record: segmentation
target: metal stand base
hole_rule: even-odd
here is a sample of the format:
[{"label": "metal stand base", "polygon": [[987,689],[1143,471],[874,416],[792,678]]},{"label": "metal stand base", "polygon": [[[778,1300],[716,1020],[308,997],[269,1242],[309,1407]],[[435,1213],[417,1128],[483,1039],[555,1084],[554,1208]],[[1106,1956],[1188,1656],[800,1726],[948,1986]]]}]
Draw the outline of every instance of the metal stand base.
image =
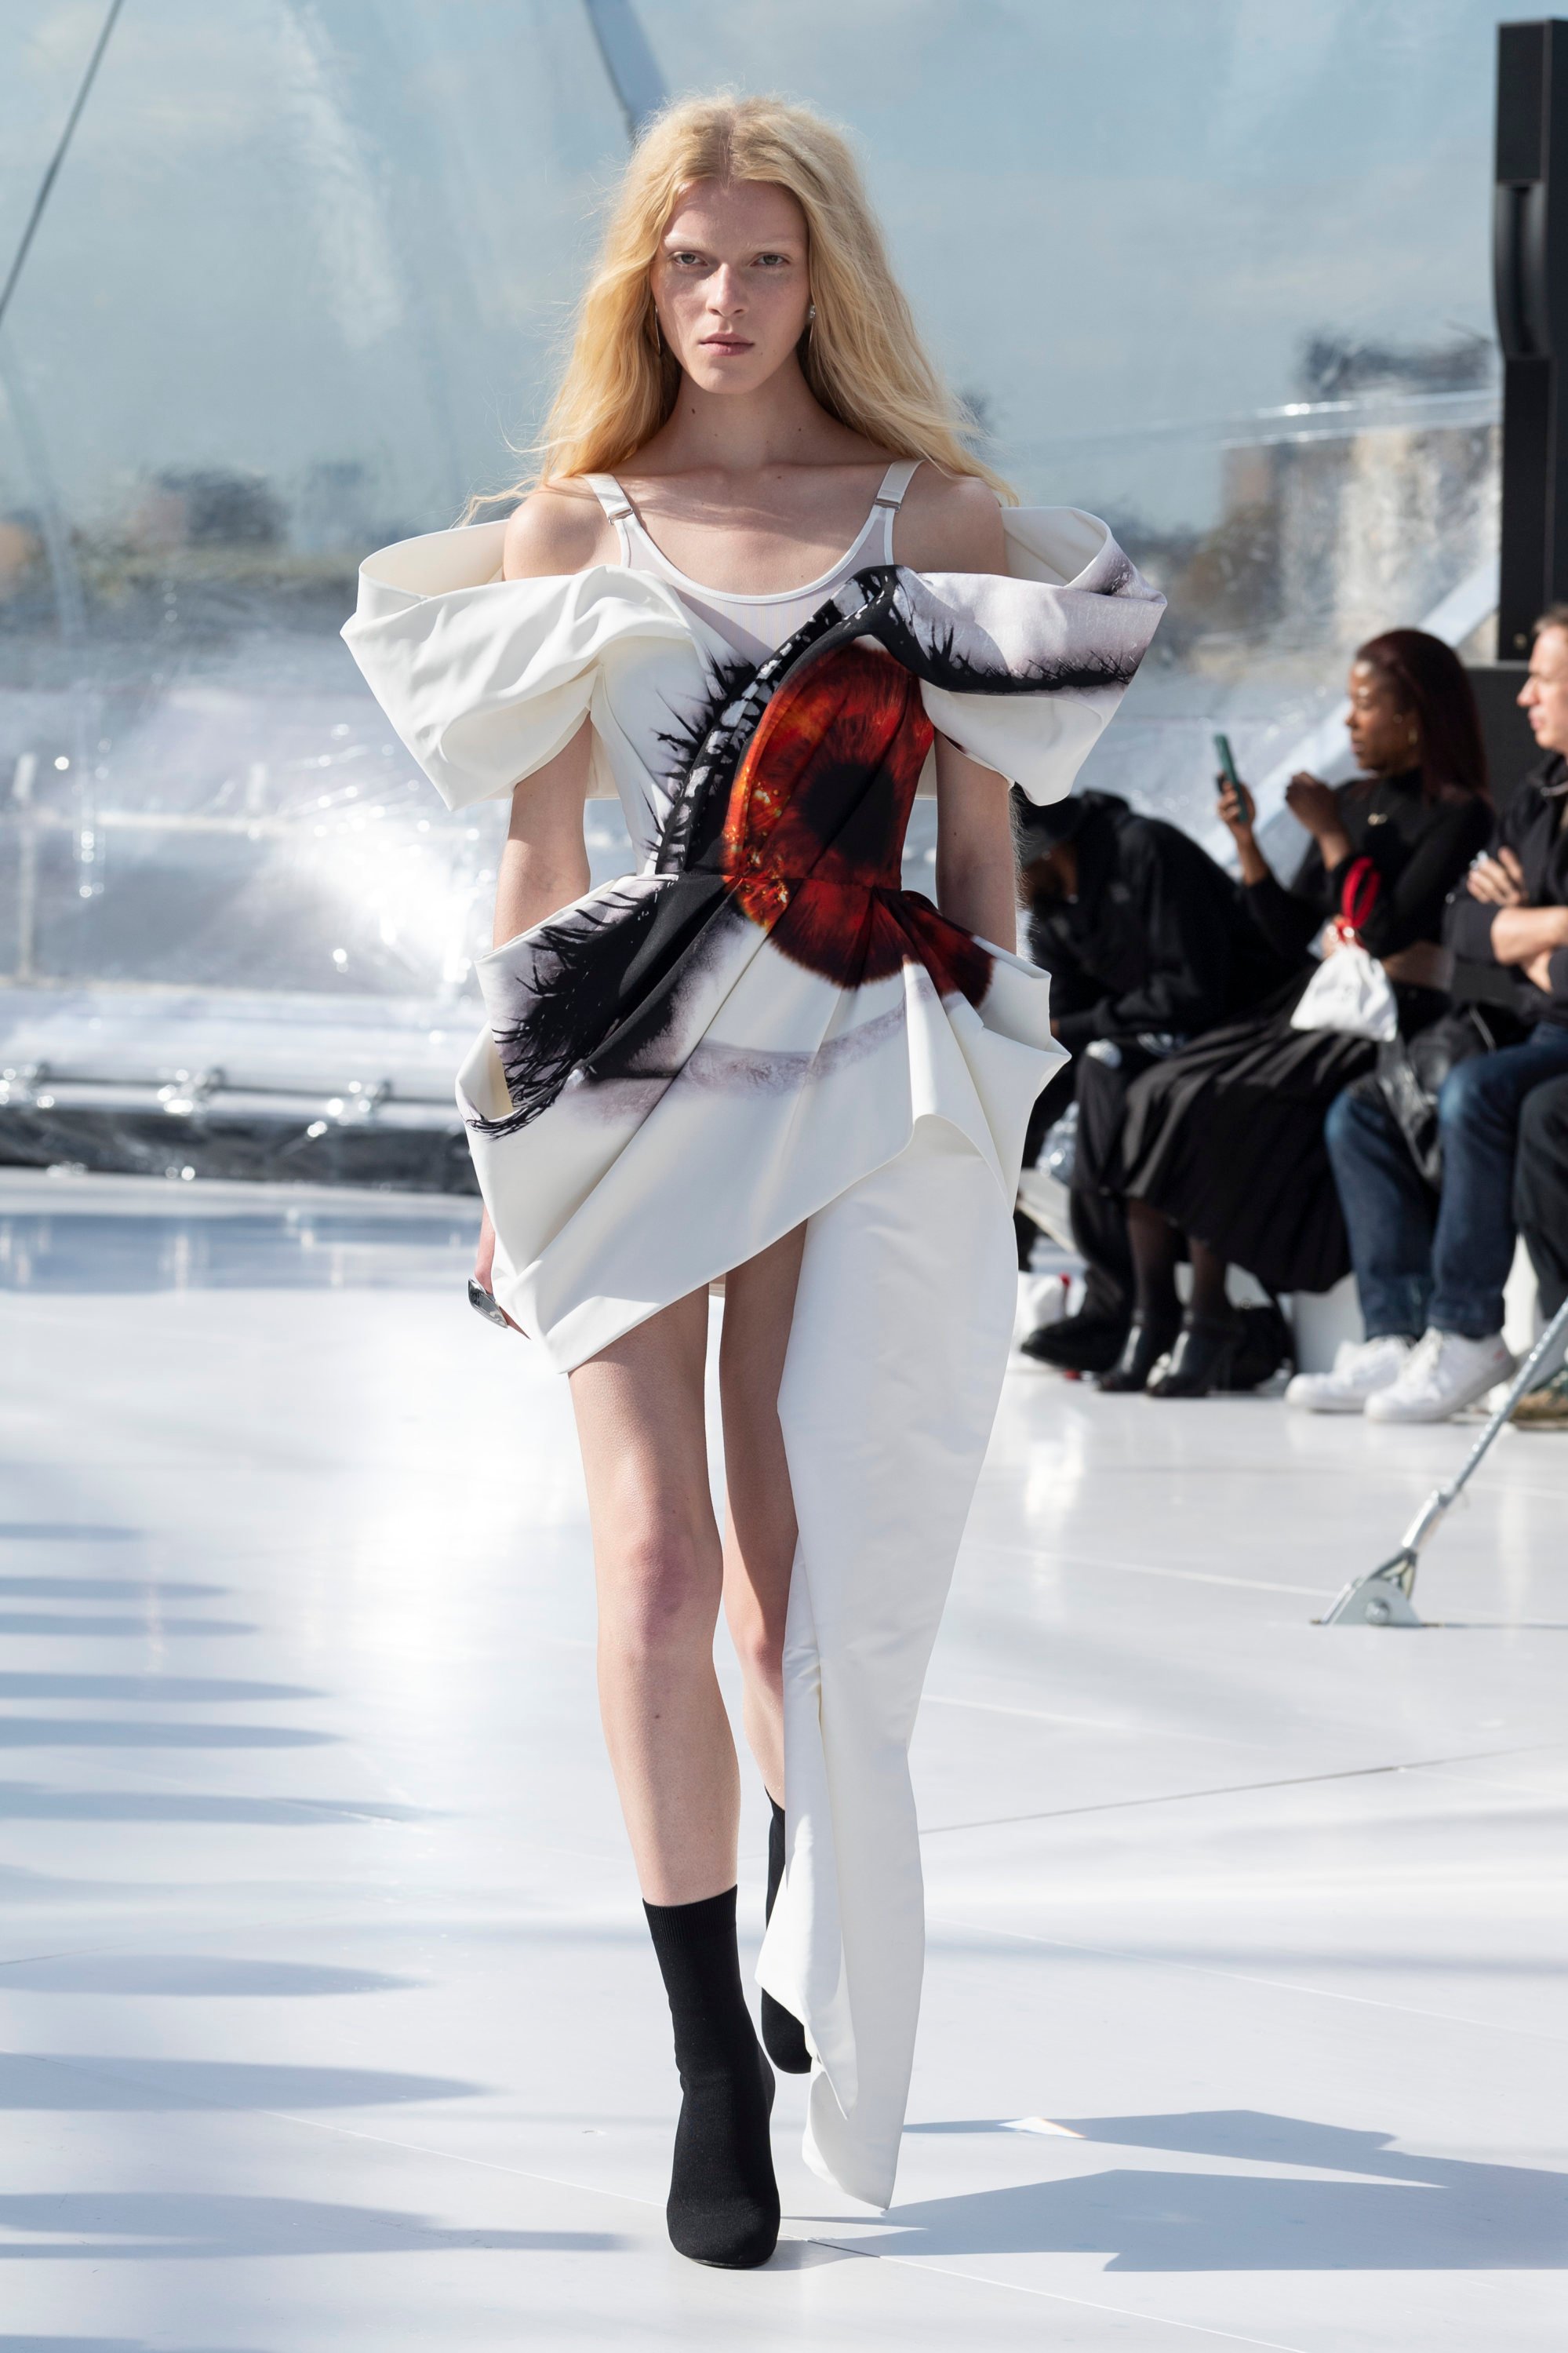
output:
[{"label": "metal stand base", "polygon": [[1400,1551],[1366,1577],[1350,1582],[1319,1624],[1418,1627],[1426,1624],[1414,1610],[1411,1599],[1420,1547],[1451,1507],[1542,1369],[1568,1338],[1568,1300],[1564,1300],[1538,1338],[1488,1419],[1454,1481],[1435,1490],[1405,1533]]},{"label": "metal stand base", "polygon": [[1415,1552],[1405,1549],[1366,1577],[1348,1583],[1331,1609],[1318,1623],[1417,1628],[1426,1624],[1415,1610],[1410,1597],[1416,1563]]}]

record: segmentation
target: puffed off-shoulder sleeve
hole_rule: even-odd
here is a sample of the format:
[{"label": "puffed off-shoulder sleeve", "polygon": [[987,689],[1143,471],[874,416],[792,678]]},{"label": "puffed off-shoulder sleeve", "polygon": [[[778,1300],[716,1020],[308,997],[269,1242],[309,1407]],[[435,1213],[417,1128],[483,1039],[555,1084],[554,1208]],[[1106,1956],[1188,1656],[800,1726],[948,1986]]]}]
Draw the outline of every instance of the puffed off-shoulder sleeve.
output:
[{"label": "puffed off-shoulder sleeve", "polygon": [[900,573],[900,617],[909,634],[901,655],[921,678],[923,704],[933,725],[972,758],[999,772],[1038,804],[1066,796],[1085,756],[1112,715],[1152,638],[1166,600],[1139,573],[1102,522],[1078,510],[1004,510],[1008,575]]},{"label": "puffed off-shoulder sleeve", "polygon": [[432,533],[381,551],[361,565],[358,606],[341,633],[374,695],[407,749],[452,809],[501,796],[544,765],[574,737],[586,716],[606,714],[607,677],[619,660],[638,659],[651,640],[664,641],[699,674],[690,630],[672,593],[652,576],[618,566],[595,566],[576,575],[509,580],[501,578],[502,522]]}]

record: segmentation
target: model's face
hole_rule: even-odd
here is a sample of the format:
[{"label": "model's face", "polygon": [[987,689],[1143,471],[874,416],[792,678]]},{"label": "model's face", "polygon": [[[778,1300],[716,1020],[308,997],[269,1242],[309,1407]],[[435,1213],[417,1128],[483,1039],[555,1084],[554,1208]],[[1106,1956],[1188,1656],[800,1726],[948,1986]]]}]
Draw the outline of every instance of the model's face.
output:
[{"label": "model's face", "polygon": [[1542,631],[1534,642],[1526,680],[1517,701],[1526,712],[1536,741],[1543,750],[1568,754],[1568,632],[1555,627]]},{"label": "model's face", "polygon": [[1368,663],[1357,661],[1351,666],[1347,689],[1351,707],[1347,725],[1353,756],[1363,772],[1370,774],[1397,774],[1415,765],[1420,756],[1419,737],[1411,711],[1401,706],[1386,676]]},{"label": "model's face", "polygon": [[761,386],[790,357],[805,329],[810,301],[806,222],[795,197],[775,184],[702,182],[685,190],[664,234],[651,273],[652,292],[664,339],[691,382],[708,393],[750,392]]}]

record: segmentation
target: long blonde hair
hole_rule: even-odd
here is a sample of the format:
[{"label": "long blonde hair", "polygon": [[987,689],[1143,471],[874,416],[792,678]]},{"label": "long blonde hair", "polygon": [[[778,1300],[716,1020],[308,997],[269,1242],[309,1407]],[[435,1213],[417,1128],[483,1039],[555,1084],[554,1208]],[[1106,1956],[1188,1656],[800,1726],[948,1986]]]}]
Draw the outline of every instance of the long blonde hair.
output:
[{"label": "long blonde hair", "polygon": [[677,100],[658,115],[636,146],[606,224],[600,257],[580,303],[570,355],[536,450],[538,469],[499,496],[521,496],[535,484],[616,470],[647,443],[673,413],[681,371],[658,333],[649,273],[681,191],[700,180],[774,184],[789,191],[805,214],[813,320],[798,351],[814,397],[832,417],[896,456],[931,459],[944,474],[979,477],[1009,502],[1014,491],[965,445],[963,418],[922,351],[907,302],[895,280],[851,150],[842,134],[813,112],[773,97],[721,93]]}]

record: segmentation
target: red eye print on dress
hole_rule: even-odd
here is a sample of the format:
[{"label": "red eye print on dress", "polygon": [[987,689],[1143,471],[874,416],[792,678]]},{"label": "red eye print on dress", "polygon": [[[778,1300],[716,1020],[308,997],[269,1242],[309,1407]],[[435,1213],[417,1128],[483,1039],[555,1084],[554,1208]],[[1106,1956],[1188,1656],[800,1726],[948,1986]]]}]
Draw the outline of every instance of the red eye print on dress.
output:
[{"label": "red eye print on dress", "polygon": [[901,849],[919,776],[934,736],[914,676],[881,651],[851,644],[805,666],[799,681],[784,685],[769,705],[734,779],[723,836],[723,871],[735,903],[793,961],[844,988],[893,976],[907,961],[921,964],[942,997],[960,994],[977,1006],[989,985],[993,958],[966,932],[948,922],[926,899],[901,890]]}]

